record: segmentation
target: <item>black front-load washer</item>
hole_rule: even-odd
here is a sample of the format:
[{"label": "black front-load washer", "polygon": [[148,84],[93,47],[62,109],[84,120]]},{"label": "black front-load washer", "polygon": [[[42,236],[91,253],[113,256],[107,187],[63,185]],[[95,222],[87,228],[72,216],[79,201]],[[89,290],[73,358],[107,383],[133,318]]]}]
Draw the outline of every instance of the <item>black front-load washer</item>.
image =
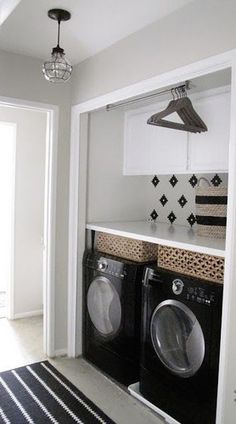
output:
[{"label": "black front-load washer", "polygon": [[220,337],[221,327],[222,285],[184,276],[176,273],[163,270],[153,267],[148,267],[145,271],[143,282],[143,294],[142,313],[143,319],[142,330],[140,378],[140,393],[150,402],[182,424],[215,424]]},{"label": "black front-load washer", "polygon": [[84,278],[84,312],[83,335],[83,353],[84,357],[110,376],[119,382],[125,385],[133,383],[139,379],[140,333],[141,299],[142,276],[145,265],[112,256],[96,251],[85,251],[83,262]]}]

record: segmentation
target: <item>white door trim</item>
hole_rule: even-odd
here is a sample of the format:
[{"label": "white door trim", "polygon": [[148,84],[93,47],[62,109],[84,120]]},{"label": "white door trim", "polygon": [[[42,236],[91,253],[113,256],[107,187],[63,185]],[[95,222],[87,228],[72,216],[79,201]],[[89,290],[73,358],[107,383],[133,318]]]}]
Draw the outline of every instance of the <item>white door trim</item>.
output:
[{"label": "white door trim", "polygon": [[44,290],[43,289],[44,297],[43,307],[44,311],[44,329],[43,333],[44,339],[44,352],[50,357],[55,356],[55,254],[56,232],[56,199],[57,177],[57,160],[58,138],[58,125],[59,111],[57,106],[47,111],[48,119],[48,123],[47,127],[48,131],[47,137],[46,158],[45,181],[45,198],[44,221],[44,276],[43,280]]},{"label": "white door trim", "polygon": [[77,264],[78,242],[78,210],[79,198],[78,200],[79,192],[79,143],[80,123],[80,119],[77,119],[77,114],[72,107],[71,122],[71,130],[70,153],[70,172],[69,203],[69,227],[68,231],[69,235],[68,244],[68,308],[67,339],[68,337],[67,346],[67,353],[68,357],[77,357],[77,339],[76,335],[77,319]]},{"label": "white door trim", "polygon": [[[81,263],[85,246],[85,241],[86,205],[87,161],[87,141],[88,119],[88,114],[84,113],[81,119],[77,119],[77,113],[72,109],[71,122],[71,139],[70,156],[71,160],[70,165],[70,181],[69,204],[69,234],[68,257],[68,326],[67,355],[70,357],[75,357],[81,353],[82,345],[82,334],[80,322],[80,317],[82,313],[82,286],[77,286],[77,280],[82,278],[82,267],[76,264]],[[79,332],[76,331],[80,328]]]},{"label": "white door trim", "polygon": [[[236,49],[200,61],[151,78],[82,103],[72,106],[71,136],[70,175],[69,222],[69,246],[68,269],[68,356],[74,357],[82,353],[81,335],[82,331],[82,298],[75,300],[78,293],[78,279],[81,294],[81,278],[82,274],[81,251],[84,245],[83,236],[82,240],[78,239],[79,227],[83,225],[84,217],[84,203],[86,199],[86,190],[79,180],[86,177],[80,174],[83,161],[79,154],[81,138],[81,115],[104,107],[109,104],[140,95],[185,81],[206,74],[229,68],[234,72],[231,93],[231,110],[232,118],[236,113]],[[236,255],[236,140],[236,124],[234,119],[231,120],[230,142],[229,179],[230,200],[228,206],[228,222],[227,227],[224,296],[222,323],[221,353],[218,391],[217,424],[224,424],[227,413],[227,408],[233,406],[233,387],[228,388],[227,375],[227,357],[231,348],[231,340],[235,340],[234,333],[230,320],[234,323],[232,303],[236,298],[235,280],[236,276],[236,266],[234,259]],[[230,394],[230,399],[226,397],[226,393]],[[84,159],[86,160],[86,153]]]},{"label": "white door trim", "polygon": [[[19,108],[29,110],[41,111],[47,113],[46,157],[45,178],[45,197],[44,220],[44,254],[43,287],[44,298],[43,306],[44,322],[43,341],[44,351],[47,356],[51,357],[55,356],[55,240],[56,218],[56,192],[57,170],[58,125],[59,111],[58,106],[19,99],[7,97],[0,97],[0,106]],[[14,275],[12,275],[10,287],[10,298],[14,298]],[[10,318],[14,318],[14,308],[12,303],[10,309]]]}]

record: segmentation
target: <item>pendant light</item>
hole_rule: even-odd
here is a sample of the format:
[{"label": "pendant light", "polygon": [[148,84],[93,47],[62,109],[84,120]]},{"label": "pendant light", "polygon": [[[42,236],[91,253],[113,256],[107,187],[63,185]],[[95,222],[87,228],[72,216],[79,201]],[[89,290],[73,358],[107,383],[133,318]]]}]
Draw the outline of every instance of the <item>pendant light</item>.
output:
[{"label": "pendant light", "polygon": [[71,76],[73,67],[65,57],[64,49],[61,48],[59,44],[60,42],[60,25],[61,21],[66,21],[70,19],[72,15],[68,11],[60,9],[52,9],[48,11],[48,17],[58,22],[58,33],[57,46],[52,49],[52,53],[50,59],[44,62],[43,67],[43,72],[46,79],[51,82],[55,83],[60,82],[64,82],[68,81]]}]

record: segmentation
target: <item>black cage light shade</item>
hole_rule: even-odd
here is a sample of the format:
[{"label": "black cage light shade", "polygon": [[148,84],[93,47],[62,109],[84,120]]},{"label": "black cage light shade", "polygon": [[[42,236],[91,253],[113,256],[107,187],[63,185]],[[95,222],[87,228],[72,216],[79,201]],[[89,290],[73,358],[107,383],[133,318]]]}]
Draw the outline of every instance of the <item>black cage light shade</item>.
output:
[{"label": "black cage light shade", "polygon": [[61,21],[66,21],[70,19],[72,15],[68,11],[60,9],[52,9],[48,11],[48,16],[52,19],[58,21],[58,33],[57,46],[53,48],[50,59],[44,62],[43,67],[43,73],[46,79],[51,82],[55,83],[68,81],[71,76],[73,67],[65,57],[64,49],[60,48],[60,25]]}]

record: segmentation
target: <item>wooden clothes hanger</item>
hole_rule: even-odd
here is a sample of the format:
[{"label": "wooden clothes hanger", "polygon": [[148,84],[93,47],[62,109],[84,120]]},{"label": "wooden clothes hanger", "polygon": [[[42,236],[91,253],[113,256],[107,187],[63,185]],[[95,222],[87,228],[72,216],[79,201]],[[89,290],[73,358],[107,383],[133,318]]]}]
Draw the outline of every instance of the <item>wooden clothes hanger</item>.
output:
[{"label": "wooden clothes hanger", "polygon": [[[186,92],[182,88],[182,92],[184,93],[185,97],[180,97],[176,99],[170,101],[168,105],[164,110],[153,115],[148,119],[147,123],[151,125],[165,127],[189,132],[198,133],[204,132],[208,130],[206,125],[197,113],[193,107],[190,99],[186,96]],[[183,122],[184,123],[180,123],[162,119],[173,113],[177,113]],[[174,91],[181,95],[178,89],[171,89],[172,95]]]}]

